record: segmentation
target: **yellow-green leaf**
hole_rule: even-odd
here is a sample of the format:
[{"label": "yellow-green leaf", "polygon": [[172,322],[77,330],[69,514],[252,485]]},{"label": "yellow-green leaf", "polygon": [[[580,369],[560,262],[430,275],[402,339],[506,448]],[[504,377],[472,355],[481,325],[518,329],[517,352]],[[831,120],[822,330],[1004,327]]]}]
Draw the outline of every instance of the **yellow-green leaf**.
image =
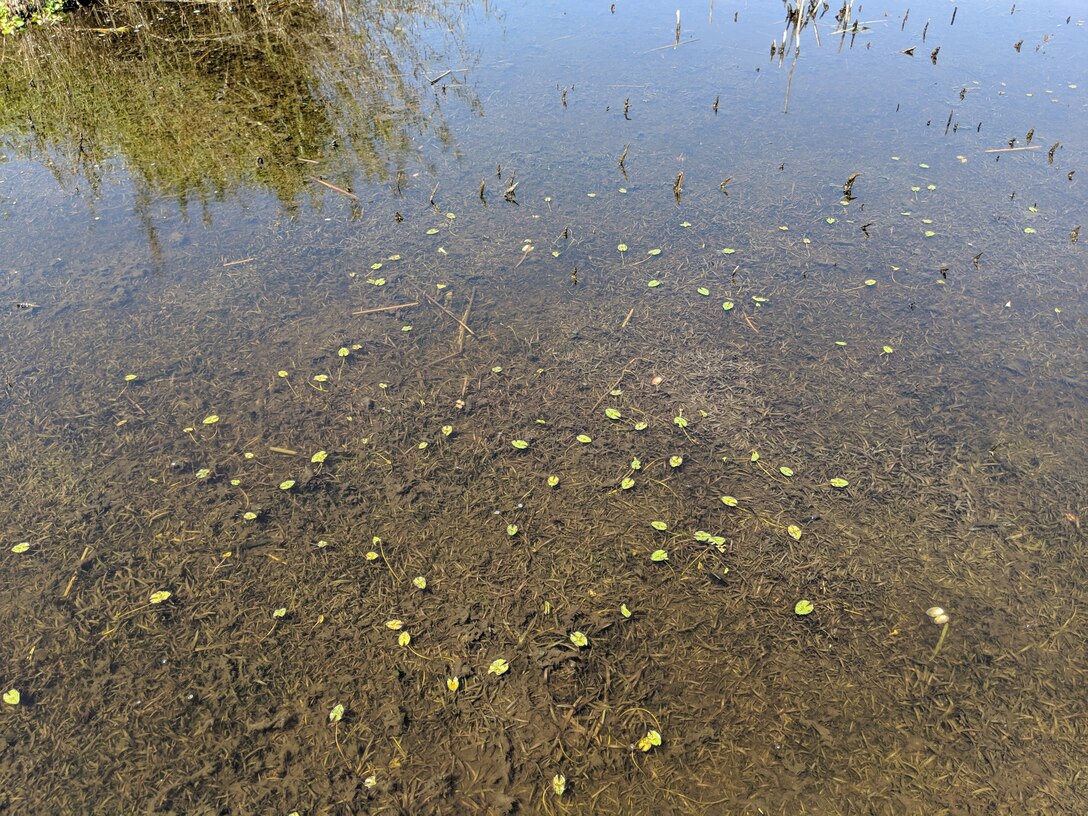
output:
[{"label": "yellow-green leaf", "polygon": [[488,670],[488,674],[493,674],[497,676],[506,673],[509,669],[509,664],[504,658],[498,658],[491,663]]},{"label": "yellow-green leaf", "polygon": [[327,452],[324,450],[320,450],[311,456],[311,462],[319,464],[324,462],[327,457]]},{"label": "yellow-green leaf", "polygon": [[587,636],[580,631],[575,631],[570,634],[569,639],[574,645],[580,648],[585,648],[589,642]]},{"label": "yellow-green leaf", "polygon": [[576,438],[578,442],[584,444],[588,444],[592,442],[592,438],[585,434],[579,434]]},{"label": "yellow-green leaf", "polygon": [[21,700],[21,693],[16,689],[13,688],[3,693],[2,698],[5,703],[12,706],[18,706]]},{"label": "yellow-green leaf", "polygon": [[556,774],[553,778],[552,785],[555,795],[561,797],[565,793],[566,787],[566,779],[564,775],[560,774]]},{"label": "yellow-green leaf", "polygon": [[555,475],[550,475],[547,480],[547,484],[551,487],[556,487],[559,485],[560,481],[559,477]]},{"label": "yellow-green leaf", "polygon": [[737,507],[739,503],[735,497],[729,495],[725,495],[721,497],[722,503],[729,507]]},{"label": "yellow-green leaf", "polygon": [[605,414],[609,419],[614,420],[618,420],[622,418],[622,414],[619,410],[615,408],[610,407],[605,409]]},{"label": "yellow-green leaf", "polygon": [[160,604],[166,601],[172,596],[171,592],[164,590],[159,590],[151,594],[149,598],[149,604]]},{"label": "yellow-green leaf", "polygon": [[789,525],[787,529],[788,534],[795,540],[800,540],[802,535],[802,531],[800,527],[796,525]]},{"label": "yellow-green leaf", "polygon": [[807,600],[800,600],[795,604],[794,611],[798,616],[804,616],[810,614],[814,609],[813,604]]},{"label": "yellow-green leaf", "polygon": [[635,480],[630,477],[625,477],[621,482],[621,489],[628,490],[635,486]]},{"label": "yellow-green leaf", "polygon": [[830,485],[836,488],[846,488],[849,484],[848,480],[840,477],[836,477],[829,480]]},{"label": "yellow-green leaf", "polygon": [[620,605],[620,611],[624,618],[630,618],[632,614],[625,603]]},{"label": "yellow-green leaf", "polygon": [[421,576],[416,576],[412,581],[413,585],[420,590],[425,590],[427,587],[427,582],[425,577]]},{"label": "yellow-green leaf", "polygon": [[341,704],[336,704],[330,711],[328,717],[330,722],[337,723],[341,721],[345,712],[344,706]]},{"label": "yellow-green leaf", "polygon": [[511,442],[512,447],[519,450],[523,450],[528,448],[529,444],[526,440],[516,439]]},{"label": "yellow-green leaf", "polygon": [[279,488],[284,491],[289,490],[296,484],[296,481],[292,479],[288,479],[280,482]]},{"label": "yellow-green leaf", "polygon": [[407,647],[411,641],[411,637],[410,633],[406,631],[402,631],[398,637],[398,644],[402,647]]},{"label": "yellow-green leaf", "polygon": [[210,425],[214,424],[218,422],[220,418],[218,415],[213,414],[204,418],[202,422],[206,425]]},{"label": "yellow-green leaf", "polygon": [[650,526],[654,529],[658,531],[665,531],[669,528],[665,522],[658,520],[650,522]]},{"label": "yellow-green leaf", "polygon": [[11,547],[11,552],[17,554],[21,554],[27,552],[30,548],[29,542],[21,542],[16,544]]},{"label": "yellow-green leaf", "polygon": [[778,469],[782,475],[788,477],[793,477],[794,473],[791,468],[786,466],[782,466]]},{"label": "yellow-green leaf", "polygon": [[668,560],[668,553],[664,550],[659,549],[653,552],[650,557],[652,561],[657,562],[663,562]]}]

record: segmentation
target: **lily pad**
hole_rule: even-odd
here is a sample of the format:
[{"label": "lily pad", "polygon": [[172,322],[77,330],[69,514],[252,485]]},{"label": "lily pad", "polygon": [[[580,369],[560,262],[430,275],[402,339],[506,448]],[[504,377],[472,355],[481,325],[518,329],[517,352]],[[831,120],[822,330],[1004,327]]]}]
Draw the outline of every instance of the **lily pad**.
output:
[{"label": "lily pad", "polygon": [[664,550],[660,549],[653,552],[650,557],[652,561],[657,562],[663,562],[668,560],[668,553]]},{"label": "lily pad", "polygon": [[807,600],[800,600],[795,604],[794,611],[798,616],[805,616],[811,614],[814,610],[813,604]]}]

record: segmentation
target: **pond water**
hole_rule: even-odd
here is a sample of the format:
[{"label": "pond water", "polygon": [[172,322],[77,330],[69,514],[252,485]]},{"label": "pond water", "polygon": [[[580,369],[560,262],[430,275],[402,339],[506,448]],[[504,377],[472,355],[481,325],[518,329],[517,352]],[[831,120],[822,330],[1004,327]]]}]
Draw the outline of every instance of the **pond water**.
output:
[{"label": "pond water", "polygon": [[903,2],[809,9],[770,3],[361,2],[161,4],[92,10],[0,42],[0,374],[1,569],[0,808],[13,813],[1083,813],[1088,562],[1082,517],[1088,510],[1088,264],[1078,230],[1088,216],[1088,32],[1082,3]]}]

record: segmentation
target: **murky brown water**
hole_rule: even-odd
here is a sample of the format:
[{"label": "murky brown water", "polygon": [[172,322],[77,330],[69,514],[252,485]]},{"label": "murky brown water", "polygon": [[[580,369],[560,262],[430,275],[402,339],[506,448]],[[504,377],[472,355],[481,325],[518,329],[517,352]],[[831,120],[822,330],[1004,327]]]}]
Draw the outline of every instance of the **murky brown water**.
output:
[{"label": "murky brown water", "polygon": [[783,39],[784,6],[700,4],[675,8],[649,4],[385,3],[380,6],[157,6],[80,17],[0,43],[0,301],[3,635],[0,645],[0,810],[13,813],[1083,813],[1085,529],[1088,508],[1085,220],[1086,25],[1077,3],[1017,8],[933,3],[852,8],[843,34],[831,9]]}]

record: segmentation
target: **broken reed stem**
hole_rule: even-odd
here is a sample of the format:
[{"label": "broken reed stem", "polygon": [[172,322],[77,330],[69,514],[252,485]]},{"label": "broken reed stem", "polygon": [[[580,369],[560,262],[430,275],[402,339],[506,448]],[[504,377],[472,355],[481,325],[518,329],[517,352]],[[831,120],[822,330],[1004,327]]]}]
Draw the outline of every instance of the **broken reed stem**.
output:
[{"label": "broken reed stem", "polygon": [[314,176],[310,179],[355,201],[359,200],[358,196],[347,190]]},{"label": "broken reed stem", "polygon": [[474,300],[476,290],[475,286],[470,294],[469,302],[464,312],[460,321],[461,327],[459,331],[457,340],[458,354],[463,350],[464,335],[464,331],[467,326],[467,322]]},{"label": "broken reed stem", "polygon": [[475,332],[469,327],[458,317],[428,295],[424,294],[425,298],[436,307],[454,320],[459,323],[463,330],[474,336],[475,336]]},{"label": "broken reed stem", "polygon": [[989,149],[984,150],[985,153],[994,153],[1011,152],[1035,150],[1041,149],[1042,145],[1032,145],[1034,146],[1013,147],[1009,148]]},{"label": "broken reed stem", "polygon": [[399,309],[412,307],[418,305],[418,301],[407,303],[381,307],[352,312],[354,316],[364,315],[388,311],[399,310]]}]

